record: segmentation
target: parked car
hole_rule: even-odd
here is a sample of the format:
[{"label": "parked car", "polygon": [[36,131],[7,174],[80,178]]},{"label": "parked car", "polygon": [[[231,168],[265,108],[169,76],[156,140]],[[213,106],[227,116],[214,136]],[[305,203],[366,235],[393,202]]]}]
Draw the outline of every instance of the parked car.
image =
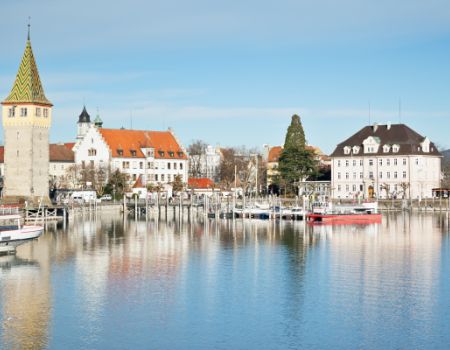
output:
[{"label": "parked car", "polygon": [[106,194],[100,197],[101,201],[112,201],[112,196],[110,194]]}]

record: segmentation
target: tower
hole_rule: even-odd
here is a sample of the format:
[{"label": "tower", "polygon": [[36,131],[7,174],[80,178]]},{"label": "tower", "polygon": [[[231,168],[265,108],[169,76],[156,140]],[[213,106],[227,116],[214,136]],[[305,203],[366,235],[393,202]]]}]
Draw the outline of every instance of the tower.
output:
[{"label": "tower", "polygon": [[102,128],[103,124],[103,122],[101,118],[100,117],[98,110],[97,111],[97,115],[94,121],[94,125],[98,128]]},{"label": "tower", "polygon": [[49,133],[52,117],[52,104],[46,97],[41,83],[30,40],[30,32],[28,27],[28,36],[24,53],[14,84],[9,95],[2,103],[2,119],[4,131],[5,152],[4,157],[5,174],[4,179],[4,197],[23,198],[34,201],[42,197],[48,201],[49,189]]},{"label": "tower", "polygon": [[90,115],[88,113],[85,106],[84,105],[82,112],[79,117],[77,130],[77,140],[78,140],[82,139],[88,130],[91,125]]}]

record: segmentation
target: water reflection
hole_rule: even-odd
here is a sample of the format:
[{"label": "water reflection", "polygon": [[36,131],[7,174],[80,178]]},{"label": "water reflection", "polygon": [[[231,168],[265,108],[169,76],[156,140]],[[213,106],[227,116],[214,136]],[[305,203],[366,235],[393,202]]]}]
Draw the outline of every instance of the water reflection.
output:
[{"label": "water reflection", "polygon": [[[212,220],[204,218],[162,221],[155,217],[148,220],[125,220],[119,216],[101,216],[74,220],[65,228],[49,225],[45,234],[37,241],[19,248],[17,255],[0,259],[1,341],[4,348],[36,349],[51,348],[131,348],[154,347],[163,349],[182,348],[210,349],[251,348],[297,348],[300,343],[307,347],[327,348],[339,344],[343,347],[408,347],[427,344],[444,345],[450,338],[437,336],[449,317],[441,311],[448,305],[449,287],[443,282],[448,262],[448,216],[443,214],[412,215],[402,213],[384,216],[382,224],[360,225],[305,225],[301,222],[281,222],[250,220]],[[329,330],[326,337],[321,336],[323,328]]]}]

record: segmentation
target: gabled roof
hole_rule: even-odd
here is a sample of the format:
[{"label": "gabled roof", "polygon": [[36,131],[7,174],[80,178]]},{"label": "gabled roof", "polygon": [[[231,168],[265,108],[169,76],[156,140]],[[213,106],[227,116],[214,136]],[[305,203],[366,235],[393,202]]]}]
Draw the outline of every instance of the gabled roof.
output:
[{"label": "gabled roof", "polygon": [[214,183],[211,179],[207,178],[189,178],[188,180],[188,184],[189,188],[196,189],[205,189],[212,188],[214,187]]},{"label": "gabled roof", "polygon": [[[112,157],[131,158],[145,158],[145,155],[142,153],[141,148],[154,148],[154,157],[157,159],[181,159],[186,160],[187,156],[177,141],[173,134],[169,131],[147,131],[139,130],[117,129],[109,129],[99,128],[98,130],[109,147],[112,153]],[[119,150],[123,152],[119,155]],[[131,154],[135,151],[135,155]]]},{"label": "gabled roof", "polygon": [[145,187],[143,183],[142,175],[139,175],[139,176],[136,181],[132,187],[133,188],[145,188]]},{"label": "gabled roof", "polygon": [[[420,155],[430,155],[441,156],[434,143],[430,143],[430,152],[424,152],[420,146],[420,144],[425,138],[404,124],[393,124],[391,125],[385,125],[365,126],[356,133],[344,141],[338,144],[331,157],[348,157],[353,156],[351,151],[349,155],[344,153],[344,147],[347,146],[351,147],[356,146],[362,147],[364,140],[371,136],[379,139],[379,147],[377,153],[370,153],[370,155]],[[396,144],[400,146],[399,151],[394,153],[391,151],[387,153],[383,153],[383,146],[387,144],[390,145]],[[358,154],[359,155],[365,155],[362,148]]]},{"label": "gabled roof", "polygon": [[48,106],[52,106],[51,102],[46,98],[40,79],[37,67],[33,53],[30,40],[27,40],[25,51],[13,86],[11,91],[7,98],[3,102],[3,104],[28,103],[34,103]]}]

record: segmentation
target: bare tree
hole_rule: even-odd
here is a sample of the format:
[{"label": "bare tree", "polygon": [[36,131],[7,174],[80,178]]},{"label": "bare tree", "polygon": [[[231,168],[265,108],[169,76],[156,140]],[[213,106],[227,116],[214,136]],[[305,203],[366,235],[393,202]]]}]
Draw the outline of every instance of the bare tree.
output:
[{"label": "bare tree", "polygon": [[194,178],[203,177],[202,164],[202,160],[205,156],[205,152],[207,145],[206,143],[200,140],[195,140],[189,145],[187,149],[189,154],[189,176]]}]

